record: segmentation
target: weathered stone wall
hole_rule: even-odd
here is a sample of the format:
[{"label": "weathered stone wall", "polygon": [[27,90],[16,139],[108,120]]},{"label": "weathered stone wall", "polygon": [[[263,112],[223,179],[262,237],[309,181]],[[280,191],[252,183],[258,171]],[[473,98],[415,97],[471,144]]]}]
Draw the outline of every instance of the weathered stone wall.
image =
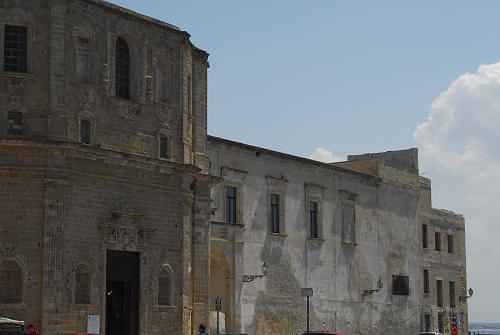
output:
[{"label": "weathered stone wall", "polygon": [[[422,225],[427,225],[427,248],[421,246],[422,262],[422,273],[425,268],[429,273],[429,293],[423,293],[423,315],[428,314],[430,318],[431,330],[438,331],[438,313],[443,313],[443,326],[444,334],[451,334],[451,324],[457,321],[452,318],[453,314],[460,318],[462,322],[457,322],[460,334],[468,334],[468,318],[467,301],[460,298],[468,295],[467,291],[465,239],[465,225],[463,216],[449,211],[433,208],[431,200],[431,180],[420,176],[421,190],[420,212],[419,219],[421,225],[420,234],[423,240]],[[442,280],[442,308],[437,305],[437,279]],[[455,307],[450,300],[450,281],[455,282]],[[436,250],[435,232],[441,233],[441,250]],[[453,237],[453,251],[448,251],[448,235]]]},{"label": "weathered stone wall", "polygon": [[[213,190],[215,211],[212,220],[225,222],[225,185],[237,187],[240,221],[244,228],[243,252],[241,256],[226,248],[226,258],[242,257],[243,274],[260,274],[263,261],[269,266],[269,275],[249,283],[237,285],[232,299],[242,302],[234,308],[235,317],[240,318],[241,331],[251,334],[298,334],[305,330],[305,298],[300,296],[300,287],[312,287],[315,295],[311,299],[311,329],[327,329],[350,333],[383,334],[387,333],[406,334],[417,333],[420,329],[421,301],[420,246],[418,220],[419,189],[414,187],[414,177],[408,178],[405,171],[394,171],[385,173],[397,177],[387,180],[334,166],[216,138],[209,137],[209,154],[211,161],[211,174],[222,177],[224,181]],[[284,199],[283,230],[280,234],[269,233],[269,194],[278,190]],[[354,202],[355,212],[354,244],[342,241],[342,205],[344,201]],[[312,199],[319,202],[320,237],[315,239],[308,237],[307,202]],[[392,275],[409,275],[409,296],[392,296]],[[382,291],[363,297],[362,291],[375,288],[378,280],[383,282]],[[383,167],[386,171],[393,167],[387,163]],[[235,276],[235,284],[242,279]],[[213,245],[221,244],[213,239]]]}]

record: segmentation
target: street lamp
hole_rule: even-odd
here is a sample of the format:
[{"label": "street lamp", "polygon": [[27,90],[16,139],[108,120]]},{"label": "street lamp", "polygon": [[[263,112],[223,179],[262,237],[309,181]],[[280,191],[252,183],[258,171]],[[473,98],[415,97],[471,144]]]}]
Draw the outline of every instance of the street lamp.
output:
[{"label": "street lamp", "polygon": [[375,289],[368,289],[363,291],[362,295],[363,297],[368,296],[376,292],[380,291],[383,287],[383,282],[379,279],[377,282],[377,288]]},{"label": "street lamp", "polygon": [[467,295],[461,296],[459,296],[459,302],[466,302],[471,296],[472,298],[473,293],[473,289],[471,288],[469,288],[468,293],[468,297]]},{"label": "street lamp", "polygon": [[262,266],[262,274],[258,275],[244,275],[243,278],[243,282],[245,283],[250,282],[256,279],[257,278],[262,278],[268,274],[268,267],[266,263],[264,262]]}]

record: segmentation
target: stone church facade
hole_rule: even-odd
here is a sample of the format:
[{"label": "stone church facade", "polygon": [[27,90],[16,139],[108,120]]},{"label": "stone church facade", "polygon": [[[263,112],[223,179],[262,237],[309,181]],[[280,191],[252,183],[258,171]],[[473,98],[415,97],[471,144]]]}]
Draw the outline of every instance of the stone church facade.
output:
[{"label": "stone church facade", "polygon": [[209,219],[211,211],[210,188],[214,180],[208,174],[208,158],[206,154],[206,93],[208,54],[192,45],[188,34],[174,26],[151,19],[100,0],[7,0],[0,2],[2,53],[0,68],[0,270],[0,314],[34,323],[44,335],[86,331],[87,315],[99,315],[101,332],[109,334],[190,334],[193,326],[208,319]]},{"label": "stone church facade", "polygon": [[415,334],[421,329],[442,327],[447,335],[452,323],[460,324],[460,334],[466,334],[467,315],[464,219],[459,215],[431,207],[430,180],[418,176],[417,150],[349,157],[347,162],[326,164],[226,140],[207,136],[207,86],[208,54],[191,44],[189,34],[174,26],[100,0],[4,0],[0,2],[0,286],[0,315],[33,323],[45,335],[85,332],[89,316],[99,317],[100,334],[195,334],[198,323],[215,324],[215,297],[222,298],[220,326],[226,333],[271,334],[300,334],[305,326],[305,303],[299,288],[312,287],[311,327],[357,334]]}]

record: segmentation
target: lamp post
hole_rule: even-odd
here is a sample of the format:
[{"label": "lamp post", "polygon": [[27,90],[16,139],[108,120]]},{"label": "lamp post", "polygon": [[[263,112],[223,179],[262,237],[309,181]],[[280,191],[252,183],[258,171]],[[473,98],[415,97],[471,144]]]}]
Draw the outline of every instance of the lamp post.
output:
[{"label": "lamp post", "polygon": [[216,304],[217,318],[217,335],[219,335],[219,313],[221,310],[221,298],[217,297],[216,299],[216,303],[215,306]]},{"label": "lamp post", "polygon": [[376,292],[380,291],[383,287],[383,282],[379,279],[377,282],[377,288],[375,289],[368,289],[363,291],[362,295],[363,297],[368,296]]},{"label": "lamp post", "polygon": [[243,278],[243,283],[246,283],[251,282],[256,279],[258,278],[262,278],[268,274],[268,267],[266,263],[264,262],[262,266],[262,274],[256,275],[244,275]]}]

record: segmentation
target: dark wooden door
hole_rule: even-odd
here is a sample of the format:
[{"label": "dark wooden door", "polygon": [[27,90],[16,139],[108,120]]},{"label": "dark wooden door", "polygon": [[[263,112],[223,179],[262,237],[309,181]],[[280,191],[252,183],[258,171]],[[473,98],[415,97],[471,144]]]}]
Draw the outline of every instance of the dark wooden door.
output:
[{"label": "dark wooden door", "polygon": [[106,272],[107,288],[106,311],[106,335],[138,335],[139,315],[139,253],[107,250],[107,267]]}]

